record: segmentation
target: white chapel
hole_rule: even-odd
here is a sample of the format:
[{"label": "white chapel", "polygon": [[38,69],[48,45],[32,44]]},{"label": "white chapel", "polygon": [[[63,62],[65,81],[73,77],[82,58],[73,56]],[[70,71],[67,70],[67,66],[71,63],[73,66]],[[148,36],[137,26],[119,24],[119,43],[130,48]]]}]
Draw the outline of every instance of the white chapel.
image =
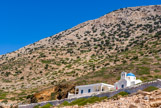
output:
[{"label": "white chapel", "polygon": [[123,88],[137,84],[142,82],[142,81],[138,79],[136,81],[136,78],[134,74],[133,73],[129,73],[123,72],[121,74],[121,79],[117,82],[114,84],[115,88],[115,89],[119,89]]}]

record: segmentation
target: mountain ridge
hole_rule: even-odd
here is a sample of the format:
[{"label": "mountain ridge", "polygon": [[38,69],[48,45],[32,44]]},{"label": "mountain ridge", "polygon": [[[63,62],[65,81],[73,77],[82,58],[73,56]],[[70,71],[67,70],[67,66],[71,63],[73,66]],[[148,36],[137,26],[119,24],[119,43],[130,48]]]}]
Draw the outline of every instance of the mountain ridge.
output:
[{"label": "mountain ridge", "polygon": [[[67,32],[76,28],[79,28],[80,26],[89,22],[90,24],[90,22],[94,22],[98,20],[99,18],[99,20],[104,18],[105,17],[106,17],[110,14],[116,11],[123,9],[135,9],[143,7],[145,8],[148,7],[155,7],[153,6],[155,5],[150,5],[148,6],[139,6],[135,7],[121,8],[117,10],[115,10],[107,14],[106,14],[103,16],[93,20],[89,20],[83,23],[81,23],[67,30],[62,31],[56,34],[49,37],[45,38],[33,43],[33,44],[30,44],[17,50],[6,55],[8,55],[12,53],[17,52],[19,52],[17,53],[21,52],[25,54],[26,51],[23,50],[27,47],[28,48],[32,48],[32,47],[34,43],[35,45],[37,42],[37,45],[42,42],[42,46],[43,46],[43,42],[41,41],[47,41],[49,39],[55,37],[53,36],[57,37],[55,36],[59,35],[64,32],[67,31]],[[7,54],[3,54],[5,55],[0,55],[0,58],[4,58],[2,57]],[[160,5],[156,5],[155,6],[159,6]],[[136,18],[139,19],[141,18]],[[112,21],[114,21],[113,19]],[[37,47],[39,47],[38,45]],[[126,16],[125,17],[126,19]]]}]

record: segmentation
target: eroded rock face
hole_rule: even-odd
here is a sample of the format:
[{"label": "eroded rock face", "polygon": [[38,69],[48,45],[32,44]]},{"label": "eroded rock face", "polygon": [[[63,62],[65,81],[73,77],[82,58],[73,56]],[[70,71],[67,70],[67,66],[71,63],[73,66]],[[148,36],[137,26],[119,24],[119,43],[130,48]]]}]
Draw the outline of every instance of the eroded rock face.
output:
[{"label": "eroded rock face", "polygon": [[[116,100],[112,100],[112,99],[98,103],[88,105],[80,107],[83,108],[154,108],[152,107],[156,108],[156,107],[160,108],[161,106],[161,89],[155,91],[148,93],[150,92],[146,92],[142,91],[127,97],[121,97],[120,99]],[[81,108],[77,106],[69,106],[67,107],[63,107],[66,108]],[[146,95],[146,96],[144,95],[145,93]]]},{"label": "eroded rock face", "polygon": [[58,100],[62,99],[67,98],[68,92],[74,91],[75,84],[74,86],[74,84],[68,85],[70,84],[60,84],[62,85],[58,85],[47,89],[45,89],[33,95],[34,96],[29,99],[31,99],[31,103],[39,102],[53,100],[57,100],[58,98]]}]

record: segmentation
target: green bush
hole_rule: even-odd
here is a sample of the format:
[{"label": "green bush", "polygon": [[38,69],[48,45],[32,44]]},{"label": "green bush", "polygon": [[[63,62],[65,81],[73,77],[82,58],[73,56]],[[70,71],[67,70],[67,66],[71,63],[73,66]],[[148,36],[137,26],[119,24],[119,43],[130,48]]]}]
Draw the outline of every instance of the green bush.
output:
[{"label": "green bush", "polygon": [[52,105],[49,103],[45,105],[40,108],[50,108]]},{"label": "green bush", "polygon": [[150,86],[146,88],[142,91],[145,91],[150,92],[158,89],[159,88],[152,86]]},{"label": "green bush", "polygon": [[49,65],[47,63],[44,68],[44,69],[48,69]]},{"label": "green bush", "polygon": [[57,98],[55,96],[57,95],[55,93],[51,93],[51,100],[55,100]]},{"label": "green bush", "polygon": [[159,70],[155,69],[154,72],[159,73],[157,72],[161,72]]},{"label": "green bush", "polygon": [[150,74],[150,68],[148,67],[139,67],[139,68],[137,72],[138,75]]},{"label": "green bush", "polygon": [[7,104],[8,102],[8,100],[6,99],[1,102]]},{"label": "green bush", "polygon": [[69,106],[69,103],[66,101],[65,101],[60,105],[63,106]]},{"label": "green bush", "polygon": [[73,106],[74,105],[83,106],[89,103],[90,104],[97,102],[99,102],[105,99],[107,99],[107,97],[90,97],[92,98],[89,98],[85,99],[87,98],[82,98],[75,100],[70,103],[69,103],[66,101],[65,101],[59,106]]},{"label": "green bush", "polygon": [[0,99],[5,99],[7,95],[7,92],[5,92],[1,90],[0,91]]},{"label": "green bush", "polygon": [[41,60],[42,63],[50,64],[51,62],[51,60]]},{"label": "green bush", "polygon": [[124,96],[128,95],[128,93],[123,91],[123,92],[118,93],[118,95]]},{"label": "green bush", "polygon": [[39,57],[42,58],[40,57],[45,57],[47,56],[43,53],[40,53]]},{"label": "green bush", "polygon": [[119,96],[127,96],[128,94],[129,93],[123,91],[117,94],[110,98],[116,99],[115,98],[117,99]]},{"label": "green bush", "polygon": [[69,105],[79,105],[86,100],[85,98],[81,98],[76,100],[75,100],[70,103]]},{"label": "green bush", "polygon": [[37,105],[32,108],[39,108],[40,106],[41,105]]},{"label": "green bush", "polygon": [[139,78],[140,80],[144,82],[149,80],[149,78],[145,76],[143,76]]},{"label": "green bush", "polygon": [[161,75],[155,75],[154,77],[158,79],[161,79]]}]

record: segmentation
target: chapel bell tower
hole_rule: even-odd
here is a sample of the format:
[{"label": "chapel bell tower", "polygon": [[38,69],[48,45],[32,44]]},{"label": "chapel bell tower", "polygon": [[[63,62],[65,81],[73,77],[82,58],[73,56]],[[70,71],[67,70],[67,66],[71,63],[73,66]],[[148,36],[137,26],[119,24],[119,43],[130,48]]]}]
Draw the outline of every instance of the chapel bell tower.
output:
[{"label": "chapel bell tower", "polygon": [[122,72],[121,75],[121,79],[126,79],[126,75],[127,73],[126,72]]}]

